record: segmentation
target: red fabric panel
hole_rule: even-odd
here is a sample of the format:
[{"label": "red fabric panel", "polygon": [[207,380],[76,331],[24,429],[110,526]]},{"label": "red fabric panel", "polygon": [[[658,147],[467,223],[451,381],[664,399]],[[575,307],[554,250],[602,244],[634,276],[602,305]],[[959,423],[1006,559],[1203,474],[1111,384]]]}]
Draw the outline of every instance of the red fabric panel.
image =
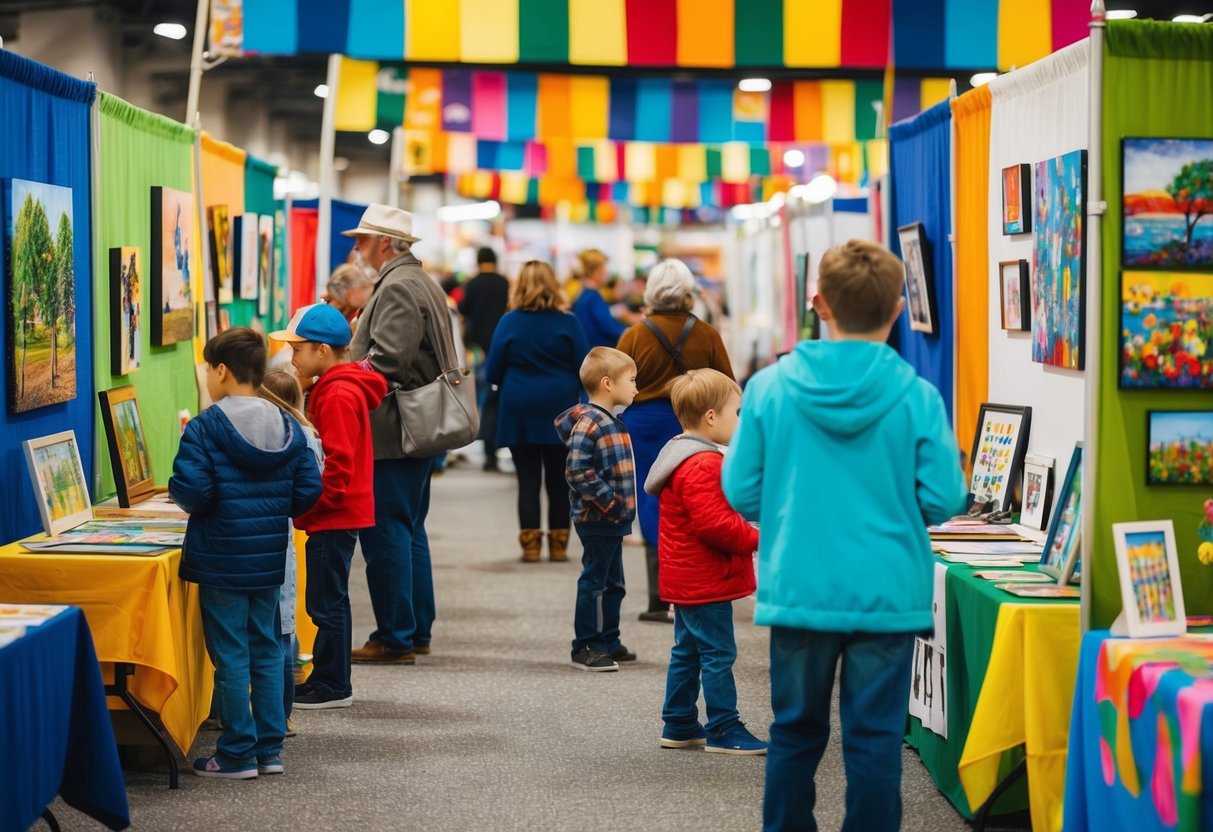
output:
[{"label": "red fabric panel", "polygon": [[318,208],[292,208],[290,220],[291,268],[290,315],[298,309],[316,303],[316,247],[318,235]]},{"label": "red fabric panel", "polygon": [[626,16],[628,65],[673,66],[677,65],[677,0],[626,0]]},{"label": "red fabric panel", "polygon": [[625,146],[625,142],[616,142],[614,145],[617,157],[616,161],[617,167],[617,181],[627,181],[626,174],[626,166],[625,161],[626,157]]},{"label": "red fabric panel", "polygon": [[773,83],[770,94],[768,136],[768,140],[772,142],[791,142],[795,140],[795,126],[793,84],[787,81]]},{"label": "red fabric panel", "polygon": [[841,30],[841,63],[843,67],[866,67],[883,68],[888,61],[890,49],[891,0],[844,0]]}]

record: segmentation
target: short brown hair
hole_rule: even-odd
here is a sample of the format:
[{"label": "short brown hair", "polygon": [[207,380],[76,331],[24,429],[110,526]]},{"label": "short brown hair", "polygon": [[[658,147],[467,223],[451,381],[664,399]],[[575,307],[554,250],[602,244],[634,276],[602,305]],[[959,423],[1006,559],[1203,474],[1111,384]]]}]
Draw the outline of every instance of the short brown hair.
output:
[{"label": "short brown hair", "polygon": [[582,363],[579,374],[582,385],[590,395],[597,393],[603,377],[609,377],[613,380],[617,379],[626,371],[636,372],[636,362],[627,354],[612,348],[599,346],[591,349]]},{"label": "short brown hair", "polygon": [[710,410],[720,411],[726,404],[731,394],[740,394],[741,390],[737,382],[725,374],[710,368],[691,370],[675,378],[668,387],[668,392],[675,414],[684,430],[690,430],[698,426],[706,413]]},{"label": "short brown hair", "polygon": [[562,310],[566,307],[566,299],[557,282],[555,274],[550,265],[540,260],[531,260],[524,264],[511,291],[511,308],[519,310],[543,311]]},{"label": "short brown hair", "polygon": [[854,239],[829,250],[823,255],[819,268],[819,292],[829,306],[833,317],[841,328],[848,332],[860,334],[878,331],[890,320],[902,292],[905,278],[903,263],[888,250],[872,242]]},{"label": "short brown hair", "polygon": [[213,368],[224,364],[238,383],[260,387],[266,370],[267,351],[265,342],[261,335],[247,327],[234,327],[223,332],[210,339],[203,348],[203,360]]}]

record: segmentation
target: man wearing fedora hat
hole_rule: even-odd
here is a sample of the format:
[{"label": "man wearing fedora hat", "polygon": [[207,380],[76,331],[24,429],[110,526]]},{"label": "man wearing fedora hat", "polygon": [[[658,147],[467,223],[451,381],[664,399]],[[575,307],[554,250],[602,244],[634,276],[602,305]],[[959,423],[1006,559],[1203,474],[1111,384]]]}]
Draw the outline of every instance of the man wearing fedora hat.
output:
[{"label": "man wearing fedora hat", "polygon": [[374,463],[375,526],[360,533],[376,627],[364,646],[351,651],[354,662],[414,664],[416,653],[428,653],[435,608],[429,544],[424,525],[429,504],[429,484],[433,458],[406,458],[402,445],[400,417],[392,391],[418,389],[437,378],[441,370],[430,332],[447,342],[446,350],[454,352],[449,313],[443,292],[412,253],[412,215],[398,208],[375,204],[368,207],[356,228],[341,233],[356,238],[355,249],[379,274],[350,346],[352,360],[364,362],[387,378],[390,393],[371,415]]}]

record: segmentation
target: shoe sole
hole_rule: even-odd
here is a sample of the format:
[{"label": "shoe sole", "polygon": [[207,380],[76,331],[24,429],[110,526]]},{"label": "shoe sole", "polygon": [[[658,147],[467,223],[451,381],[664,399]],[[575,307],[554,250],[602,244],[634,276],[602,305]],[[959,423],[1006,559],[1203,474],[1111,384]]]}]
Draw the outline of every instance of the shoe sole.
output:
[{"label": "shoe sole", "polygon": [[279,775],[284,774],[284,766],[280,764],[276,765],[264,766],[258,765],[257,770],[260,775]]},{"label": "shoe sole", "polygon": [[699,738],[687,740],[675,740],[662,737],[660,741],[660,747],[669,749],[703,748],[706,744],[706,738]]},{"label": "shoe sole", "polygon": [[344,698],[344,699],[313,703],[301,702],[297,700],[293,703],[293,708],[304,710],[314,710],[331,709],[348,708],[352,706],[353,702],[353,697]]},{"label": "shoe sole", "polygon": [[192,769],[195,775],[206,778],[219,779],[254,779],[258,777],[258,769],[252,769],[245,771],[230,771],[226,772],[220,771],[205,771],[197,769]]},{"label": "shoe sole", "polygon": [[592,667],[582,663],[574,661],[570,663],[576,668],[584,671],[593,672],[609,672],[618,671],[618,664],[613,664],[608,666]]},{"label": "shoe sole", "polygon": [[612,660],[618,663],[627,662],[633,662],[637,661],[637,656],[634,654],[622,657],[612,656]]},{"label": "shoe sole", "polygon": [[416,655],[429,655],[431,651],[429,645],[419,645],[415,647],[414,651]]},{"label": "shoe sole", "polygon": [[402,657],[376,658],[360,658],[352,657],[351,662],[355,664],[360,664],[383,665],[387,664],[406,665],[415,665],[415,657],[404,658]]},{"label": "shoe sole", "polygon": [[705,749],[707,753],[717,753],[736,756],[763,756],[767,754],[767,749],[741,749],[718,747],[707,745]]}]

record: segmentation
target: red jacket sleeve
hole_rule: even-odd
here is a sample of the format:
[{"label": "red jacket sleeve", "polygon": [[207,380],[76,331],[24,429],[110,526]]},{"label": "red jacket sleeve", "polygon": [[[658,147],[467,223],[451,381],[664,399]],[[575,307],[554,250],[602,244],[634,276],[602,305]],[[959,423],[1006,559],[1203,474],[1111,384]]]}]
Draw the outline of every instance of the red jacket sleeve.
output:
[{"label": "red jacket sleeve", "polygon": [[[339,389],[333,389],[324,397],[322,418],[323,426],[320,437],[325,459],[322,476],[323,492],[321,498],[307,514],[318,514],[334,510],[339,504],[343,495],[356,473],[357,438],[365,431],[368,417],[365,399],[352,393]],[[370,472],[362,472],[365,477]],[[306,515],[302,520],[306,524]]]},{"label": "red jacket sleeve", "polygon": [[749,557],[758,547],[758,531],[730,506],[725,497],[721,485],[721,471],[724,457],[715,453],[702,453],[694,456],[686,462],[687,478],[683,492],[686,496],[688,511],[692,517],[696,518],[695,533],[699,540],[706,545],[742,557]]}]

